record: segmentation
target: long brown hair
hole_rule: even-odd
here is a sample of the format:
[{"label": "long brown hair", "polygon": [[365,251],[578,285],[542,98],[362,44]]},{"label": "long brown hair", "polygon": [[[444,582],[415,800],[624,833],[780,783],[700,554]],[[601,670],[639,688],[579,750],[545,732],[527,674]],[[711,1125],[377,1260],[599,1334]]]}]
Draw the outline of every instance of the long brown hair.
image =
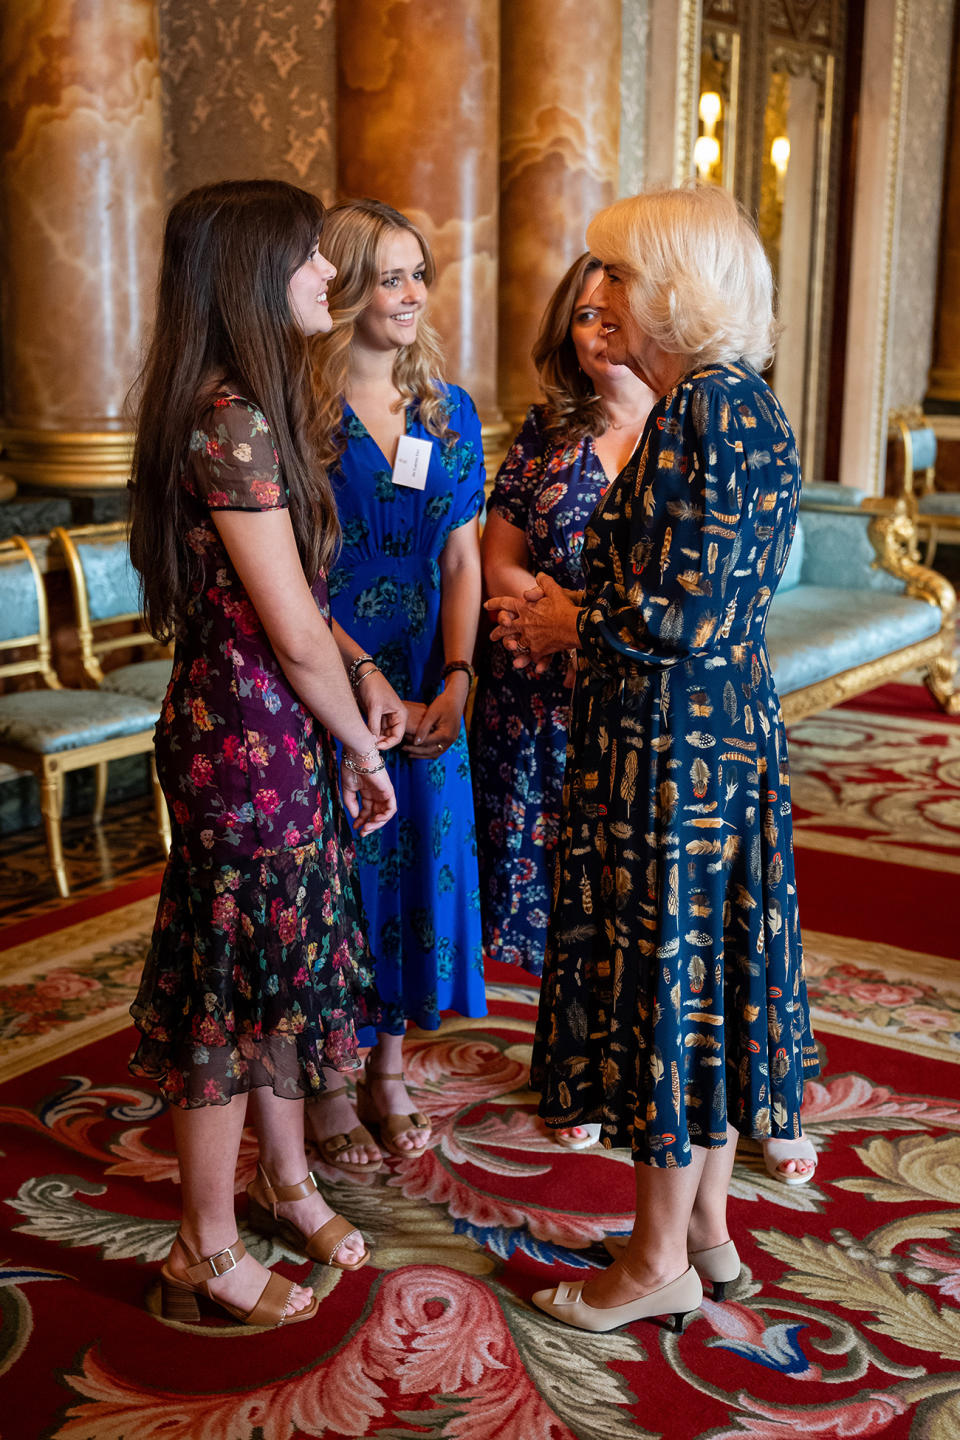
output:
[{"label": "long brown hair", "polygon": [[[338,270],[327,292],[334,325],[331,336],[313,348],[322,428],[337,437],[340,451],[345,443],[341,431],[342,405],[349,378],[350,354],[357,319],[373,298],[381,279],[383,245],[390,234],[403,229],[414,236],[422,248],[425,283],[429,289],[436,276],[436,264],[426,237],[407,217],[381,201],[362,199],[337,204],[327,212],[323,253]],[[421,313],[414,342],[398,350],[393,367],[393,382],[400,394],[399,409],[413,400],[418,401],[420,419],[426,429],[449,445],[456,437],[447,424],[449,408],[441,387],[443,357],[437,333]]]},{"label": "long brown hair", "polygon": [[604,406],[591,381],[580,366],[571,333],[571,325],[578,298],[589,275],[602,269],[601,261],[587,251],[575,260],[563,276],[546,307],[532,355],[546,402],[546,429],[557,433],[568,443],[576,443],[588,434],[597,437],[606,432],[608,422]]},{"label": "long brown hair", "polygon": [[154,333],[138,385],[137,429],[131,477],[131,558],[140,575],[144,614],[153,634],[169,640],[185,612],[191,576],[191,551],[183,544],[184,498],[181,477],[192,431],[224,383],[261,408],[268,422],[288,494],[291,518],[305,574],[311,580],[336,554],[340,525],[322,458],[319,419],[312,384],[310,346],[289,308],[288,281],[314,248],[324,223],[324,207],[316,196],[279,180],[227,181],[195,189],[180,199],[169,212],[164,232]]}]

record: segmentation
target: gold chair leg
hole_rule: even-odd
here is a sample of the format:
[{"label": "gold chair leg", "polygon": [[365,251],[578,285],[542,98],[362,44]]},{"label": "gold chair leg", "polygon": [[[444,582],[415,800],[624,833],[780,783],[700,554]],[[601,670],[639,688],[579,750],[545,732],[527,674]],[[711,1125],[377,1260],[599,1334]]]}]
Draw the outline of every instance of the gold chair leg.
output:
[{"label": "gold chair leg", "polygon": [[169,853],[172,841],[169,811],[157,774],[155,756],[151,755],[150,764],[157,826],[165,853]]},{"label": "gold chair leg", "polygon": [[63,796],[63,775],[54,764],[49,768],[45,763],[41,787],[41,808],[45,828],[49,858],[60,896],[66,899],[69,895],[69,887],[66,874],[62,846],[61,823]]},{"label": "gold chair leg", "polygon": [[927,688],[946,714],[951,715],[960,715],[960,692],[956,687],[957,661],[955,657],[952,632],[948,632],[948,637],[942,653],[933,660],[924,677]]},{"label": "gold chair leg", "polygon": [[93,812],[93,821],[97,826],[102,822],[106,799],[108,779],[108,761],[104,760],[95,765],[95,790]]},{"label": "gold chair leg", "polygon": [[924,563],[928,568],[932,568],[933,559],[936,552],[938,542],[935,524],[931,523]]}]

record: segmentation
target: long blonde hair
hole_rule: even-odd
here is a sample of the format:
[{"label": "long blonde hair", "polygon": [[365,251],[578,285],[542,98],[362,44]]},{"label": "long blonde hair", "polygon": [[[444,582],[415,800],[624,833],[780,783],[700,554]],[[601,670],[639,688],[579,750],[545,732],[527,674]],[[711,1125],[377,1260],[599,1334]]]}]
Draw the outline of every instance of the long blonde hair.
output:
[{"label": "long blonde hair", "polygon": [[[358,317],[372,301],[380,281],[384,243],[397,230],[410,232],[421,245],[425,283],[429,289],[436,276],[436,263],[425,236],[407,217],[378,200],[362,199],[342,203],[327,211],[323,231],[323,254],[337,267],[337,275],[327,290],[334,330],[314,349],[321,424],[331,437],[334,455],[342,453],[345,441],[342,431],[342,404],[349,377],[351,351]],[[393,368],[393,382],[400,394],[399,409],[416,400],[419,406],[419,419],[428,431],[449,445],[458,437],[448,426],[449,405],[441,387],[443,356],[438,336],[424,316],[420,317],[414,342],[397,350]]]}]

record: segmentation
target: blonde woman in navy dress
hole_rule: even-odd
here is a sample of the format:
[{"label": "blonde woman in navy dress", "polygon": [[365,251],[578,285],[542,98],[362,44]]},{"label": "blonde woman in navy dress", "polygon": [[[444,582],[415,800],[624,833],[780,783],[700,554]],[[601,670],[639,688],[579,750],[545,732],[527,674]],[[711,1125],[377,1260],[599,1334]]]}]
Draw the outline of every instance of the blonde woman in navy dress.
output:
[{"label": "blonde woman in navy dress", "polygon": [[611,358],[628,364],[658,395],[638,451],[592,516],[584,541],[584,591],[574,599],[543,574],[539,597],[491,599],[505,644],[534,659],[573,646],[578,654],[558,858],[531,1078],[548,1126],[599,1119],[605,1144],[632,1146],[636,1187],[635,1226],[611,1267],[593,1280],[540,1291],[533,1301],[556,1318],[584,1330],[605,1331],[647,1316],[673,1314],[677,1329],[700,1302],[702,1277],[722,1288],[739,1274],[739,1258],[727,1228],[727,1195],[739,1136],[797,1138],[805,1079],[820,1071],[809,1020],[795,888],[786,736],[764,641],[765,619],[792,542],[801,488],[796,442],[782,408],[759,374],[773,349],[772,276],[755,229],[726,191],[699,185],[621,200],[591,222],[587,242],[604,263],[605,279],[596,296]]}]

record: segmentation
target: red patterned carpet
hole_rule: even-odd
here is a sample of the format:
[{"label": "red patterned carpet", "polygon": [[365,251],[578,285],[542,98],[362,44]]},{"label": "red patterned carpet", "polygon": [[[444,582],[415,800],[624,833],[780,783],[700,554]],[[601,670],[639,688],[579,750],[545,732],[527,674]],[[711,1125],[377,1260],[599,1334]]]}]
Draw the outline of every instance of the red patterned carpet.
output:
[{"label": "red patterned carpet", "polygon": [[[151,922],[155,876],[3,930],[0,990],[3,1258],[0,1420],[2,1440],[360,1440],[644,1440],[883,1436],[885,1440],[953,1440],[960,1432],[960,955],[954,914],[960,856],[960,725],[918,708],[889,710],[878,696],[798,725],[791,733],[798,829],[798,864],[815,1024],[826,1062],[822,1080],[810,1087],[804,1119],[823,1157],[813,1186],[784,1188],[744,1148],[735,1173],[730,1221],[745,1267],[724,1305],[707,1300],[680,1337],[653,1320],[604,1337],[565,1330],[531,1308],[528,1296],[556,1272],[569,1278],[605,1261],[600,1235],[626,1227],[633,1183],[623,1152],[562,1153],[539,1129],[525,1078],[536,992],[500,966],[489,977],[490,1019],[448,1021],[440,1033],[417,1037],[410,1066],[419,1104],[435,1117],[439,1144],[427,1155],[356,1184],[317,1166],[327,1198],[358,1222],[374,1243],[374,1262],[354,1275],[300,1265],[278,1245],[244,1234],[255,1254],[314,1286],[323,1303],[315,1323],[258,1335],[228,1324],[200,1334],[157,1318],[154,1276],[176,1225],[176,1175],[168,1120],[154,1096],[125,1075],[131,1036],[123,1018]],[[236,1185],[241,1196],[255,1164],[252,1144],[244,1149]]]}]

